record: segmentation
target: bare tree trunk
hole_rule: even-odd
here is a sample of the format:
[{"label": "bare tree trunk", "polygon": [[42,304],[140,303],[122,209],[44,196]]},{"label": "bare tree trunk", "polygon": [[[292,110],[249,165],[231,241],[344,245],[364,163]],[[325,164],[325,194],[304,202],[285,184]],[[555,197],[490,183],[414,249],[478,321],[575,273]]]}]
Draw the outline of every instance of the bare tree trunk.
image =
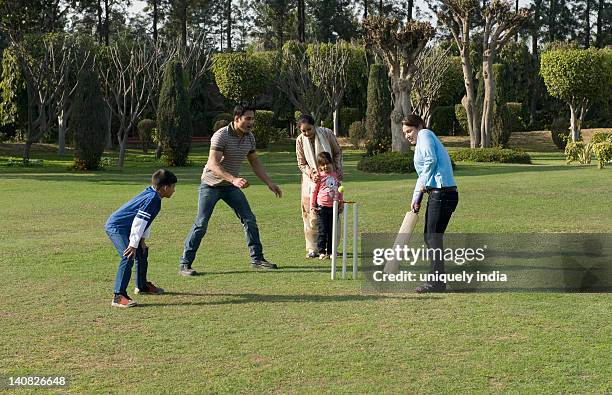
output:
[{"label": "bare tree trunk", "polygon": [[23,163],[25,164],[29,162],[30,155],[30,151],[32,143],[31,137],[33,133],[33,116],[32,109],[31,100],[32,94],[28,88],[28,103],[27,101],[28,117],[27,131],[26,142],[24,147],[23,158]]},{"label": "bare tree trunk", "polygon": [[491,147],[491,139],[493,120],[494,93],[495,85],[492,64],[493,57],[490,50],[485,50],[484,53],[482,68],[482,72],[484,83],[484,97],[481,124],[481,147],[486,148]]},{"label": "bare tree trunk", "polygon": [[24,148],[23,157],[23,163],[26,164],[29,162],[30,157],[31,147],[33,143],[32,141],[28,139],[25,144]]},{"label": "bare tree trunk", "polygon": [[67,126],[67,122],[68,116],[67,112],[65,108],[61,108],[58,113],[58,155],[65,155],[65,147],[66,143],[65,141]]},{"label": "bare tree trunk", "polygon": [[120,148],[118,160],[118,167],[122,168],[124,164],[126,152],[128,136],[128,132],[129,131],[125,130],[125,125],[121,125],[117,134],[118,139]]},{"label": "bare tree trunk", "polygon": [[596,47],[599,48],[603,48],[603,28],[602,30],[604,11],[604,0],[599,0],[598,5],[597,19],[596,34]]},{"label": "bare tree trunk", "polygon": [[298,39],[301,43],[305,42],[305,0],[298,0]]},{"label": "bare tree trunk", "polygon": [[556,0],[550,0],[549,9],[549,15],[548,19],[549,29],[549,41],[553,42],[556,38],[556,21],[557,17],[556,12]]},{"label": "bare tree trunk", "polygon": [[159,0],[152,0],[153,2],[153,39],[155,43],[157,43],[158,35],[158,31],[157,27],[158,21],[158,12],[157,1]]},{"label": "bare tree trunk", "polygon": [[575,142],[580,141],[580,121],[577,115],[577,109],[575,104],[571,103],[569,104],[570,108],[570,115],[571,113],[570,122],[570,130],[572,138],[572,141]]},{"label": "bare tree trunk", "polygon": [[413,18],[413,12],[414,4],[414,0],[408,0],[407,5],[407,18],[408,20],[412,20]]},{"label": "bare tree trunk", "polygon": [[106,111],[107,123],[106,122],[107,128],[107,136],[106,149],[110,149],[109,150],[113,148],[112,135],[112,111],[111,109],[107,107]]},{"label": "bare tree trunk", "polygon": [[227,49],[230,53],[232,50],[232,13],[231,15],[232,7],[232,0],[227,0],[227,7],[226,14],[227,26],[226,35],[227,45]]},{"label": "bare tree trunk", "polygon": [[480,141],[479,116],[475,103],[476,101],[474,90],[474,83],[471,63],[470,65],[468,55],[469,48],[464,48],[461,52],[461,60],[464,78],[464,83],[466,90],[466,96],[462,103],[466,111],[468,123],[468,127],[470,136],[470,145],[472,149],[480,146]]},{"label": "bare tree trunk", "polygon": [[181,0],[181,13],[180,17],[181,27],[181,43],[183,47],[187,47],[187,9],[188,5],[187,4],[187,0]]},{"label": "bare tree trunk", "polygon": [[379,7],[378,14],[379,16],[383,16],[383,0],[379,0]]},{"label": "bare tree trunk", "polygon": [[160,144],[158,144],[156,148],[155,155],[156,159],[159,160],[161,158],[162,154],[162,145]]},{"label": "bare tree trunk", "polygon": [[590,14],[591,10],[590,6],[591,4],[591,0],[585,0],[586,1],[585,20],[585,48],[589,48],[590,47],[591,35]]},{"label": "bare tree trunk", "polygon": [[109,47],[109,36],[110,32],[109,19],[109,0],[104,0],[105,6],[105,14],[104,31],[104,35],[105,45]]},{"label": "bare tree trunk", "polygon": [[[518,13],[519,11],[519,0],[516,0],[515,3],[515,12]],[[515,42],[517,42],[519,41],[519,37],[518,30],[515,36]]]},{"label": "bare tree trunk", "polygon": [[335,136],[338,136],[339,134],[339,109],[335,108],[332,114],[333,118],[333,131]]},{"label": "bare tree trunk", "polygon": [[97,4],[97,8],[98,28],[98,44],[102,44],[104,37],[104,26],[103,22],[102,17],[103,12],[102,11],[101,0],[98,0]]},{"label": "bare tree trunk", "polygon": [[364,10],[363,19],[367,19],[368,17],[368,0],[364,0]]}]

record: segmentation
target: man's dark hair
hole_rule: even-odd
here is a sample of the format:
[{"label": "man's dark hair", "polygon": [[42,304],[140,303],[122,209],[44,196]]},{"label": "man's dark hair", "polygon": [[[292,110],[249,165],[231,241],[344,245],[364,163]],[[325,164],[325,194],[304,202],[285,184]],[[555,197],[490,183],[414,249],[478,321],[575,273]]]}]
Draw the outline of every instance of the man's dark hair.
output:
[{"label": "man's dark hair", "polygon": [[415,114],[410,114],[402,120],[402,125],[407,126],[419,128],[419,127],[423,128],[425,126],[424,122],[421,117]]},{"label": "man's dark hair", "polygon": [[331,164],[332,162],[332,158],[330,154],[330,153],[323,151],[324,152],[320,152],[317,156],[317,164],[320,166],[326,164]]},{"label": "man's dark hair", "polygon": [[305,123],[315,126],[315,121],[313,117],[311,115],[307,114],[301,114],[296,123],[298,127],[302,124]]},{"label": "man's dark hair", "polygon": [[251,111],[255,114],[255,108],[251,105],[247,103],[240,103],[234,107],[233,114],[234,118],[243,116],[246,112]]},{"label": "man's dark hair", "polygon": [[165,186],[170,186],[177,183],[177,178],[174,173],[166,169],[159,169],[152,175],[152,179],[151,183],[155,188],[159,188]]}]

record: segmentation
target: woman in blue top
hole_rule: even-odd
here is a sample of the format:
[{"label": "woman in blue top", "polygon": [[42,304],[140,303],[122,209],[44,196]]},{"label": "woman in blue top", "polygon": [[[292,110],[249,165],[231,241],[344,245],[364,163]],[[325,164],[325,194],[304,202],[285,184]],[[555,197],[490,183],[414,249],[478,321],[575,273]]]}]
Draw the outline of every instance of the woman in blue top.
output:
[{"label": "woman in blue top", "polygon": [[[419,212],[422,194],[426,192],[429,194],[425,217],[424,238],[428,248],[439,249],[443,252],[443,234],[458,203],[458,193],[453,174],[452,164],[448,152],[434,133],[430,130],[425,128],[423,120],[418,115],[410,115],[402,121],[404,136],[411,144],[415,145],[414,162],[418,177],[415,187],[411,206],[415,212]],[[419,293],[436,292],[444,292],[446,288],[446,283],[437,281],[426,283],[415,290]],[[431,262],[431,274],[441,274],[445,273],[443,255],[434,253]]]}]

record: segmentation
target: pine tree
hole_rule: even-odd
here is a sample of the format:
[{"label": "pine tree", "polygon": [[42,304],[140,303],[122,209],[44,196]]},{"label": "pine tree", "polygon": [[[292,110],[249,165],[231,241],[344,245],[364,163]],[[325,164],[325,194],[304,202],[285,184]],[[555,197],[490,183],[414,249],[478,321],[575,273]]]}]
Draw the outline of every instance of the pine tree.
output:
[{"label": "pine tree", "polygon": [[99,82],[97,75],[93,70],[85,70],[79,76],[79,80],[75,94],[71,118],[71,128],[74,132],[75,144],[75,167],[90,170],[97,169],[106,143],[107,120],[105,110],[106,106],[103,100]]},{"label": "pine tree", "polygon": [[186,165],[191,142],[192,131],[191,128],[191,120],[189,108],[189,102],[184,82],[185,78],[180,62],[174,61],[168,63],[164,70],[163,81],[160,94],[157,116],[157,120],[159,139],[163,148],[164,156],[166,163],[171,166],[182,166]]}]

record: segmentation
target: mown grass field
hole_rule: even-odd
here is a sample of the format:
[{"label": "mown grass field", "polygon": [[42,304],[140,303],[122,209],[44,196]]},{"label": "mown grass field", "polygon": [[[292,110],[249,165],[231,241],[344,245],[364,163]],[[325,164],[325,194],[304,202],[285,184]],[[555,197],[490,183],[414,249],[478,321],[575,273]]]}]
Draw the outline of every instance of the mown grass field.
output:
[{"label": "mown grass field", "polygon": [[[72,157],[57,157],[52,147],[38,146],[32,157],[44,159],[43,167],[0,167],[0,276],[3,280],[0,302],[0,375],[67,375],[71,385],[57,392],[82,393],[608,393],[612,392],[612,332],[609,325],[612,300],[609,294],[511,293],[413,295],[362,293],[359,281],[330,281],[327,262],[305,260],[299,202],[299,178],[291,146],[280,146],[260,155],[267,169],[286,195],[279,200],[246,169],[244,173],[253,185],[245,191],[258,219],[266,256],[282,268],[276,272],[251,271],[242,229],[232,211],[222,203],[217,206],[194,267],[205,274],[192,278],[178,277],[177,266],[184,239],[196,214],[198,178],[207,154],[206,147],[196,147],[191,157],[192,166],[175,170],[180,180],[174,198],[164,201],[150,240],[150,279],[169,292],[160,296],[133,296],[142,306],[132,309],[112,309],[110,303],[118,257],[102,228],[108,214],[144,188],[151,173],[161,166],[151,156],[130,150],[125,168],[83,173],[67,170]],[[451,232],[612,232],[612,169],[564,164],[561,153],[544,149],[532,153],[533,165],[459,164],[456,174],[461,200],[447,231]],[[376,175],[357,172],[358,151],[345,152],[346,195],[360,202],[361,232],[394,232],[400,226],[416,175]],[[0,162],[20,153],[12,146],[0,146]]]}]

